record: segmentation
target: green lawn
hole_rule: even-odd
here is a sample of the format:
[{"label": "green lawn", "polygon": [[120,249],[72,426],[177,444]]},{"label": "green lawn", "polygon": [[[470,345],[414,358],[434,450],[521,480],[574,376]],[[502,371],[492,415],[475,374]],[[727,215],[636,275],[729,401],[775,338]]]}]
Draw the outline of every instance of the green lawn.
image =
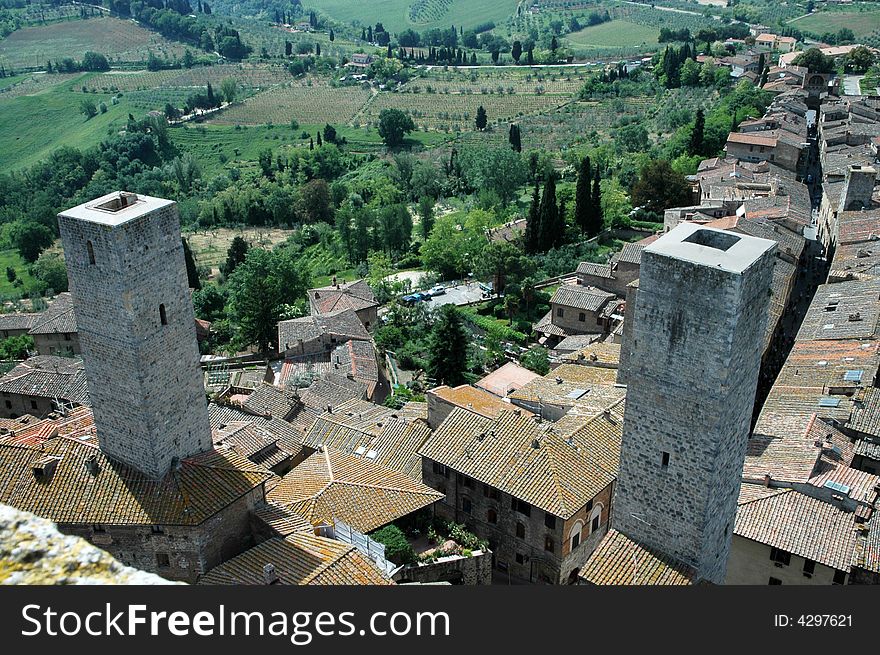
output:
[{"label": "green lawn", "polygon": [[[29,274],[27,263],[22,259],[17,250],[10,249],[8,250],[0,250],[0,298],[4,299],[14,297],[28,297],[37,281]],[[7,267],[15,268],[17,280],[21,280],[22,284],[18,285],[11,283],[6,274]]]},{"label": "green lawn", "polygon": [[[111,105],[111,94],[85,94],[80,91],[82,77],[72,82],[64,83],[37,94],[17,97],[0,101],[0,172],[8,172],[34,164],[62,146],[70,146],[83,149],[99,143],[113,126],[123,127],[130,111],[135,111],[123,97],[119,105]],[[87,120],[80,110],[80,102],[86,98],[91,99],[97,106],[103,101],[107,107],[107,112]]]},{"label": "green lawn", "polygon": [[[450,25],[462,26],[466,29],[492,20],[499,26],[505,19],[515,13],[518,0],[374,0],[367,2],[348,0],[311,0],[308,6],[342,22],[360,21],[364,26],[381,22],[386,29],[392,32],[398,32],[411,27],[417,31],[436,27],[449,29]],[[416,12],[414,21],[411,15],[411,10]]]},{"label": "green lawn", "polygon": [[631,47],[646,44],[656,45],[660,30],[656,27],[636,24],[621,20],[613,20],[608,22],[586,28],[570,34],[566,37],[570,42],[578,46],[601,48],[618,47]]},{"label": "green lawn", "polygon": [[827,32],[836,32],[843,28],[850,28],[857,38],[870,34],[876,30],[880,30],[880,10],[851,12],[841,11],[829,11],[817,12],[809,16],[793,22],[792,26],[802,30],[820,34]]}]

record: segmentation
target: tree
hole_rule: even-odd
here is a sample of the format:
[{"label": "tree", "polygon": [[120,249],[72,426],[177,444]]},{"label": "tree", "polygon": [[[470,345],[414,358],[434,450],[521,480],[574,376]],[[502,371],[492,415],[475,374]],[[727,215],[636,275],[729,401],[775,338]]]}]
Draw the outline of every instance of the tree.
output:
[{"label": "tree", "polygon": [[427,240],[433,227],[434,219],[434,208],[435,202],[433,198],[429,196],[423,196],[419,198],[418,209],[420,220],[421,233],[424,240]]},{"label": "tree", "polygon": [[332,144],[337,144],[337,133],[334,127],[329,124],[326,124],[323,130],[323,134],[324,142]]},{"label": "tree", "polygon": [[0,341],[0,360],[8,361],[25,360],[35,348],[33,337],[26,334],[13,336]]},{"label": "tree", "polygon": [[333,29],[330,29],[329,32],[329,40],[330,42],[334,42],[335,38],[335,35]]},{"label": "tree", "polygon": [[23,219],[13,222],[10,227],[9,237],[12,244],[27,262],[35,262],[42,251],[52,245],[54,241],[54,235],[46,226],[31,220]]},{"label": "tree", "polygon": [[7,266],[6,270],[6,274],[8,282],[14,283],[17,277],[16,271],[13,267]]},{"label": "tree", "polygon": [[97,115],[98,111],[97,107],[94,101],[90,99],[83,99],[80,103],[80,113],[83,113],[86,117],[87,120]]},{"label": "tree", "polygon": [[520,357],[520,364],[524,367],[540,375],[547,375],[550,370],[549,354],[546,348],[536,345],[530,349]]},{"label": "tree", "polygon": [[844,68],[846,72],[858,74],[863,74],[874,64],[877,59],[870,49],[864,46],[858,46],[852,50],[843,57]]},{"label": "tree", "polygon": [[536,180],[534,188],[529,211],[527,215],[525,232],[524,233],[524,248],[526,253],[533,254],[540,251],[541,218],[540,209],[539,185]]},{"label": "tree", "polygon": [[551,173],[546,181],[541,199],[539,211],[540,217],[540,231],[538,240],[540,245],[539,251],[543,252],[561,245],[565,231],[559,213],[556,196],[556,175]]},{"label": "tree", "polygon": [[406,134],[414,130],[415,126],[412,118],[399,109],[384,109],[380,112],[378,131],[387,147],[395,147],[402,144]]},{"label": "tree", "polygon": [[640,170],[639,177],[632,190],[632,201],[635,206],[641,207],[650,212],[662,213],[666,208],[687,205],[691,203],[691,187],[684,175],[675,171],[666,159],[648,161]]},{"label": "tree", "polygon": [[230,317],[236,329],[239,346],[256,345],[260,353],[268,353],[270,346],[277,346],[277,324],[283,318],[288,306],[302,302],[309,285],[309,276],[298,257],[288,249],[265,250],[253,247],[228,280]]},{"label": "tree", "polygon": [[42,283],[43,293],[50,291],[57,293],[66,292],[69,286],[67,272],[64,260],[58,253],[43,252],[30,269],[31,274]]},{"label": "tree", "polygon": [[575,194],[575,214],[574,218],[575,224],[580,230],[584,234],[590,239],[597,234],[591,232],[589,221],[591,214],[591,165],[589,157],[585,157],[581,161],[578,171]]},{"label": "tree", "polygon": [[211,108],[215,107],[220,103],[217,103],[213,90],[213,88],[210,82],[208,82],[207,87],[206,95],[207,95],[208,106]]},{"label": "tree", "polygon": [[834,71],[835,64],[833,58],[825,55],[817,48],[811,48],[804,51],[793,60],[792,64],[796,66],[802,66],[808,68],[810,73],[830,73]]},{"label": "tree", "polygon": [[695,122],[690,137],[688,147],[688,153],[693,156],[702,154],[704,146],[705,115],[703,109],[698,109],[695,116]]},{"label": "tree", "polygon": [[324,179],[314,179],[305,184],[300,191],[300,199],[299,208],[303,221],[307,223],[325,222],[326,223],[333,223],[333,207],[330,187]]},{"label": "tree", "polygon": [[453,304],[447,304],[441,307],[439,314],[430,334],[428,354],[428,367],[427,372],[438,385],[446,385],[452,387],[462,384],[466,381],[464,374],[467,369],[467,355],[469,340],[459,311]]},{"label": "tree", "polygon": [[521,138],[520,127],[515,124],[511,124],[509,132],[509,142],[512,149],[516,152],[521,152],[522,148],[521,143]]},{"label": "tree", "polygon": [[221,83],[220,89],[223,96],[227,103],[233,103],[236,97],[238,90],[238,85],[236,80],[232,78],[226,78]]},{"label": "tree", "polygon": [[233,237],[233,239],[227,251],[227,255],[225,263],[221,267],[221,272],[225,277],[229,277],[234,271],[245,259],[250,247],[246,241],[240,236]]},{"label": "tree", "polygon": [[509,274],[514,274],[521,265],[522,254],[514,244],[503,240],[490,242],[484,250],[478,263],[478,271],[483,275],[491,276],[496,294],[500,294],[504,292]]},{"label": "tree", "polygon": [[588,224],[588,233],[598,235],[602,230],[604,226],[604,221],[602,200],[601,177],[599,167],[597,166],[594,175],[590,206],[590,214]]},{"label": "tree", "polygon": [[102,54],[90,51],[85,53],[85,54],[80,66],[83,71],[106,71],[110,69],[109,63],[106,57]]},{"label": "tree", "polygon": [[195,259],[187,240],[182,237],[182,242],[189,288],[197,290],[201,288],[201,284]]},{"label": "tree", "polygon": [[481,131],[485,130],[487,123],[487,115],[484,108],[481,104],[477,110],[476,116],[475,120],[476,128]]},{"label": "tree", "polygon": [[523,52],[521,43],[519,40],[515,40],[512,45],[511,56],[518,65]]}]

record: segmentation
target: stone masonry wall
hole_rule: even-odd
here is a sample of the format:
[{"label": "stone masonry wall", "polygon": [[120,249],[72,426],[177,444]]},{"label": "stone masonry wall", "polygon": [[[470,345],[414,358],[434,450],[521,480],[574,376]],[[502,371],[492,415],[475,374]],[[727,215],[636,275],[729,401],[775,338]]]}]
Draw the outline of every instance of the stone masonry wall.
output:
[{"label": "stone masonry wall", "polygon": [[[125,461],[154,478],[166,474],[175,458],[184,458],[211,447],[211,436],[194,325],[194,315],[187,283],[176,205],[172,203],[114,227],[58,215],[84,363],[100,446],[108,455]],[[92,244],[96,263],[90,265],[87,242]],[[167,324],[162,324],[159,307],[163,305]]]},{"label": "stone masonry wall", "polygon": [[[766,321],[774,248],[762,253],[741,275],[648,251],[643,254],[639,289],[632,326],[633,335],[620,473],[614,500],[615,527],[631,537],[694,566],[703,580],[723,583],[756,388]],[[669,465],[663,466],[663,453],[669,453]]]}]

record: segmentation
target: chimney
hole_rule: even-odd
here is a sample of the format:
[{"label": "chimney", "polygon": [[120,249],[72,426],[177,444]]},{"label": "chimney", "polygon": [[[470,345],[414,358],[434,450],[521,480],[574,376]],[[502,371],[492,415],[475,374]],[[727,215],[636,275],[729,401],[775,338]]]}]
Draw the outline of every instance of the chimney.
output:
[{"label": "chimney", "polygon": [[41,482],[49,482],[60,459],[54,456],[48,456],[41,459],[33,465],[32,472],[36,481]]},{"label": "chimney", "polygon": [[266,563],[263,568],[263,574],[264,584],[269,585],[273,584],[279,580],[274,565],[271,563]]},{"label": "chimney", "polygon": [[85,460],[84,465],[89,474],[93,476],[97,475],[99,471],[99,467],[96,455],[92,455]]}]

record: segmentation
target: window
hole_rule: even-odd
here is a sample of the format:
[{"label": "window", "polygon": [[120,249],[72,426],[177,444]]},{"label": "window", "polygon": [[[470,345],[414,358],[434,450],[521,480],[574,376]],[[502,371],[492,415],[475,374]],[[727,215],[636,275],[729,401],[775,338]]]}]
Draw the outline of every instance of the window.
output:
[{"label": "window", "polygon": [[781,565],[789,565],[790,563],[791,554],[787,551],[773,547],[771,549],[770,560]]},{"label": "window", "polygon": [[580,312],[579,315],[579,321],[581,322],[585,322],[586,320],[586,315],[584,312]]},{"label": "window", "polygon": [[515,498],[512,498],[512,509],[526,516],[530,516],[531,506],[527,503],[519,500]]},{"label": "window", "polygon": [[466,497],[462,497],[462,511],[468,514],[470,514],[472,510],[472,503],[470,499]]},{"label": "window", "polygon": [[473,488],[474,486],[474,479],[467,476],[464,476],[464,486],[467,488]]},{"label": "window", "polygon": [[11,409],[12,408],[12,404],[11,401],[7,400],[6,399],[5,404],[7,409]]},{"label": "window", "polygon": [[93,245],[90,240],[86,242],[86,244],[88,257],[89,261],[89,265],[95,265],[96,261],[95,262],[95,257]]},{"label": "window", "polygon": [[770,579],[769,577],[768,585],[782,585],[782,581],[781,580],[777,578],[771,577]]},{"label": "window", "polygon": [[520,553],[516,553],[515,558],[516,562],[519,564],[523,564],[525,560],[524,555]]},{"label": "window", "polygon": [[600,524],[600,515],[597,514],[597,515],[593,517],[591,524],[591,532],[595,531],[599,528]]},{"label": "window", "polygon": [[156,556],[157,566],[161,568],[162,567],[170,567],[170,556],[166,553],[157,553]]},{"label": "window", "polygon": [[815,561],[809,559],[805,559],[803,568],[803,572],[804,576],[808,577],[812,577],[814,573],[815,569]]},{"label": "window", "polygon": [[560,318],[564,316],[564,310],[562,307],[558,307],[560,308],[557,308],[556,313],[557,317],[561,317]]},{"label": "window", "polygon": [[500,492],[499,490],[488,485],[483,484],[483,496],[495,500],[500,500]]},{"label": "window", "polygon": [[38,408],[37,401],[35,400],[31,400],[31,408],[35,410]]},{"label": "window", "polygon": [[526,535],[526,529],[524,523],[518,522],[516,526],[516,535],[518,538],[525,539]]},{"label": "window", "polygon": [[601,522],[601,517],[603,506],[602,504],[597,504],[592,510],[589,516],[590,528],[590,533],[591,533],[599,529]]},{"label": "window", "polygon": [[555,545],[553,539],[548,534],[545,538],[545,542],[544,546],[545,550],[552,553],[554,550]]},{"label": "window", "polygon": [[572,551],[580,545],[582,531],[584,524],[582,521],[578,520],[574,525],[570,531],[569,538],[571,546]]},{"label": "window", "polygon": [[444,476],[449,479],[450,475],[449,469],[445,466],[437,462],[432,462],[432,469],[435,474]]},{"label": "window", "polygon": [[64,333],[64,340],[67,341],[71,341],[71,334],[69,333]]},{"label": "window", "polygon": [[98,533],[102,533],[107,532],[102,524],[95,524],[92,526],[93,532]]},{"label": "window", "polygon": [[845,584],[846,580],[846,572],[838,570],[835,570],[833,581],[833,585],[841,585]]},{"label": "window", "polygon": [[167,318],[166,314],[165,305],[164,304],[160,304],[159,306],[159,310],[160,318],[161,325],[167,325]]},{"label": "window", "polygon": [[491,524],[497,524],[497,513],[495,509],[490,508],[487,512],[487,522]]},{"label": "window", "polygon": [[663,453],[662,451],[661,466],[665,468],[669,466],[670,458],[670,454],[664,451]]},{"label": "window", "polygon": [[554,515],[545,512],[545,526],[550,529],[555,529],[556,523],[556,518]]},{"label": "window", "polygon": [[163,528],[159,525],[155,525],[151,526],[151,532],[154,534],[163,534],[164,532]]}]

